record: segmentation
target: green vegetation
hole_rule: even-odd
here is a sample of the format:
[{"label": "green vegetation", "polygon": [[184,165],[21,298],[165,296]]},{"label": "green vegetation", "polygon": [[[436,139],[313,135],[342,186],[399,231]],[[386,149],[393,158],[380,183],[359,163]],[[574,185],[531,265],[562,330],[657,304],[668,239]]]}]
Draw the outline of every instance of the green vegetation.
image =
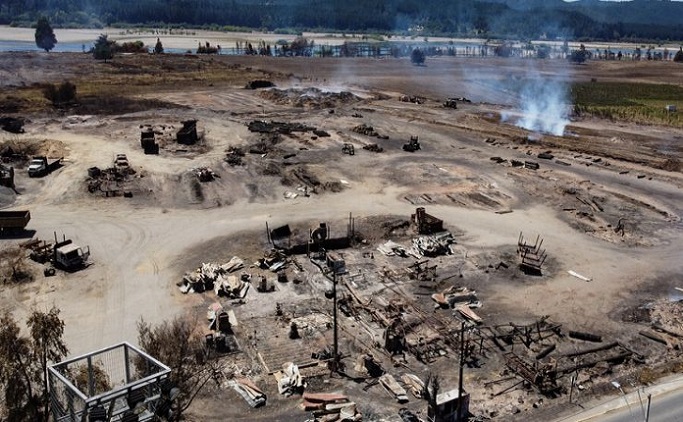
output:
[{"label": "green vegetation", "polygon": [[50,364],[61,361],[69,352],[63,340],[64,322],[59,317],[60,310],[53,307],[49,312],[33,311],[26,322],[29,336],[22,334],[18,323],[10,313],[6,312],[0,316],[0,398],[0,415],[5,416],[7,421],[49,421],[47,369]]},{"label": "green vegetation", "polygon": [[157,54],[163,54],[164,52],[163,45],[158,37],[154,48],[154,53]]},{"label": "green vegetation", "polygon": [[683,127],[683,115],[678,112],[670,112],[666,110],[666,105],[683,105],[683,87],[673,85],[634,83],[589,82],[573,84],[571,90],[571,99],[577,114],[587,114],[602,118],[626,121],[641,124],[660,124],[678,127]]},{"label": "green vegetation", "polygon": [[680,39],[680,17],[683,13],[683,3],[670,1],[648,2],[647,8],[639,2],[565,2],[561,0],[502,0],[492,1],[470,0],[378,0],[358,1],[336,0],[286,0],[274,2],[263,2],[259,0],[205,0],[198,2],[183,0],[82,0],[36,1],[4,0],[0,6],[0,23],[16,26],[29,26],[43,14],[57,27],[93,27],[114,26],[125,27],[152,26],[162,28],[196,28],[228,31],[235,30],[265,30],[279,33],[300,34],[304,31],[331,32],[361,32],[377,34],[398,34],[420,38],[431,36],[467,36],[471,37],[533,39],[545,38],[552,39],[562,38],[624,41]]},{"label": "green vegetation", "polygon": [[425,54],[421,49],[417,48],[416,48],[412,50],[411,55],[411,62],[416,65],[423,65],[425,62]]},{"label": "green vegetation", "polygon": [[94,58],[98,60],[102,60],[106,61],[113,58],[115,47],[115,41],[108,40],[108,35],[103,34],[98,37],[95,43],[92,51]]},{"label": "green vegetation", "polygon": [[76,86],[67,81],[60,85],[48,84],[43,88],[43,96],[55,106],[60,106],[72,103],[76,98]]},{"label": "green vegetation", "polygon": [[36,25],[35,38],[36,45],[40,48],[48,52],[53,49],[57,41],[56,37],[52,28],[47,18],[45,17],[40,17]]}]

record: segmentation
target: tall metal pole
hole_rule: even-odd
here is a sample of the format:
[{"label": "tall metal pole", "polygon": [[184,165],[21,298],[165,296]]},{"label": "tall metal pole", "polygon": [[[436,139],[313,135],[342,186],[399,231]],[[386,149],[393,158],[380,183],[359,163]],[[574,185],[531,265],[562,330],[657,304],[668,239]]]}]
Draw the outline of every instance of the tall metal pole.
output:
[{"label": "tall metal pole", "polygon": [[463,382],[464,360],[465,349],[464,345],[465,321],[463,321],[461,325],[460,342],[460,352],[459,373],[458,396],[457,412],[456,417],[456,421],[459,422],[461,421],[462,406],[463,394]]},{"label": "tall metal pole", "polygon": [[649,422],[650,409],[651,403],[651,394],[648,394],[647,409],[646,411],[645,422]]},{"label": "tall metal pole", "polygon": [[338,332],[337,309],[337,278],[336,269],[333,269],[333,332],[334,366],[335,372],[337,369],[337,365],[339,360],[338,349]]}]

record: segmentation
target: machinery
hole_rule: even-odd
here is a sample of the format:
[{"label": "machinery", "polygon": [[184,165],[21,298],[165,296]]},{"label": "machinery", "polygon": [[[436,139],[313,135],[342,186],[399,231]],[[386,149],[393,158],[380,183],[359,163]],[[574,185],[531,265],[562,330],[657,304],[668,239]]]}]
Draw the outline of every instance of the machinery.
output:
[{"label": "machinery", "polygon": [[421,147],[417,136],[411,136],[410,142],[403,145],[403,150],[406,151],[410,152],[414,152],[421,149]]},{"label": "machinery", "polygon": [[63,239],[61,242],[57,241],[57,237],[55,232],[55,244],[53,250],[53,265],[58,268],[68,271],[73,271],[89,266],[89,261],[90,251],[89,247],[83,248],[73,243],[72,239]]},{"label": "machinery", "polygon": [[28,173],[29,177],[41,177],[45,176],[60,167],[63,157],[55,160],[56,161],[49,162],[48,158],[44,156],[36,156],[30,161],[28,168]]},{"label": "machinery", "polygon": [[349,155],[355,155],[355,148],[353,144],[348,143],[344,143],[342,148],[342,152]]},{"label": "machinery", "polygon": [[0,163],[0,186],[4,186],[10,188],[14,188],[14,168],[10,166],[5,166]]},{"label": "machinery", "polygon": [[457,109],[457,100],[454,98],[449,98],[444,102],[443,106],[447,108],[450,108]]}]

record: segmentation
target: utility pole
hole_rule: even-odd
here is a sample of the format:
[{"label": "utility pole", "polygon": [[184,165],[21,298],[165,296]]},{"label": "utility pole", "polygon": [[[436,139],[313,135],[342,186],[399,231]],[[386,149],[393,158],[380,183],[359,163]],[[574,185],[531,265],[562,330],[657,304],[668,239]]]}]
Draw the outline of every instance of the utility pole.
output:
[{"label": "utility pole", "polygon": [[337,308],[337,276],[336,269],[333,269],[333,350],[334,368],[335,372],[338,368],[339,357],[338,352],[338,331]]},{"label": "utility pole", "polygon": [[460,340],[460,353],[459,372],[458,395],[458,402],[456,410],[456,421],[459,422],[461,421],[462,404],[463,396],[463,383],[464,361],[465,348],[464,345],[464,337],[466,321],[462,321],[461,327]]},{"label": "utility pole", "polygon": [[648,394],[647,409],[646,411],[645,422],[649,422],[650,409],[651,403],[651,394]]}]

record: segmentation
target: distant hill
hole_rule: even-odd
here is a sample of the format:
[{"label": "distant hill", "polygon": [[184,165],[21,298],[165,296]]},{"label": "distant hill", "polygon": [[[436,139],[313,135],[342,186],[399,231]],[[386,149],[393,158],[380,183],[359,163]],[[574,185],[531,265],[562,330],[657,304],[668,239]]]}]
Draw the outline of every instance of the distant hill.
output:
[{"label": "distant hill", "polygon": [[240,27],[286,32],[309,30],[344,32],[372,32],[384,34],[408,34],[420,37],[441,35],[498,38],[536,39],[540,38],[585,40],[683,40],[683,2],[660,0],[635,0],[628,2],[611,2],[592,0],[569,2],[558,0],[203,0],[34,0],[3,0],[0,4],[0,24],[27,26],[34,24],[40,15],[46,15],[54,27],[101,27],[106,25],[171,26],[199,27],[217,29]]},{"label": "distant hill", "polygon": [[532,11],[546,9],[553,9],[579,12],[599,23],[620,23],[630,24],[683,26],[683,2],[666,0],[642,0],[620,1],[584,0],[568,2],[561,0],[487,0],[492,3],[501,3],[514,10]]}]

